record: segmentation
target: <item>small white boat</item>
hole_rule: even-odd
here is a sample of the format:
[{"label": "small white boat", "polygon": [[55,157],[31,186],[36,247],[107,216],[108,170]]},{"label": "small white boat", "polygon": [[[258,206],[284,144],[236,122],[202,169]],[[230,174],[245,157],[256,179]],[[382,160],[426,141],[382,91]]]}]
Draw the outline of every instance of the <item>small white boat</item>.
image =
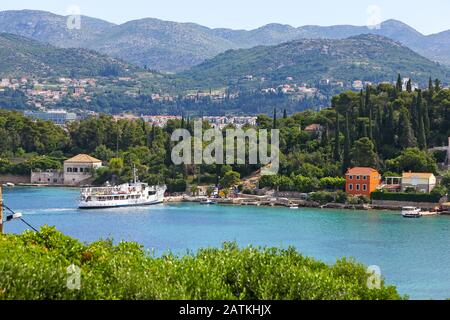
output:
[{"label": "small white boat", "polygon": [[200,202],[201,205],[213,205],[217,203],[215,202],[210,199],[202,199]]},{"label": "small white boat", "polygon": [[5,183],[4,182],[3,187],[13,187],[16,185],[14,183],[8,182],[9,183]]},{"label": "small white boat", "polygon": [[403,207],[402,210],[402,216],[405,218],[418,218],[422,217],[421,210],[420,208],[412,207]]},{"label": "small white boat", "polygon": [[291,209],[299,209],[299,206],[297,205],[292,205],[288,208]]}]

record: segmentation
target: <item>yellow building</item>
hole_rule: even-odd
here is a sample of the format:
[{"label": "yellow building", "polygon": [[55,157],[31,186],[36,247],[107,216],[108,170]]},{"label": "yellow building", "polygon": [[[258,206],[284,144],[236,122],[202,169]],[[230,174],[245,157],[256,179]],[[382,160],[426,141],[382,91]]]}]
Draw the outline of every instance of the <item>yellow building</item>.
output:
[{"label": "yellow building", "polygon": [[64,162],[64,185],[77,185],[81,184],[85,181],[89,180],[92,176],[94,170],[102,166],[102,161],[85,154],[80,154]]},{"label": "yellow building", "polygon": [[413,188],[418,192],[429,193],[433,190],[436,185],[436,177],[431,173],[419,173],[407,172],[402,174],[402,190],[403,192],[408,189]]}]

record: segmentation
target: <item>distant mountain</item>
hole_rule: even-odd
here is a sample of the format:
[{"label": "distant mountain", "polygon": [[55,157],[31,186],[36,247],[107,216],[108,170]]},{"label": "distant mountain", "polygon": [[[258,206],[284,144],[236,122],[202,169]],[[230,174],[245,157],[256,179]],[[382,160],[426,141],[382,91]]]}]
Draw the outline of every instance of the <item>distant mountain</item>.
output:
[{"label": "distant mountain", "polygon": [[[265,86],[283,81],[288,77],[293,77],[296,82],[313,83],[325,78],[344,81],[364,80],[376,82],[391,80],[395,80],[398,73],[425,84],[430,77],[446,80],[450,79],[450,73],[448,69],[423,57],[399,43],[385,37],[374,35],[359,35],[344,39],[305,39],[293,41],[274,46],[260,46],[249,49],[230,50],[191,69],[179,74],[194,81],[200,86],[221,86],[249,80],[242,80],[245,76],[250,75],[257,78],[254,86]],[[266,78],[265,83],[261,83],[261,77]]]},{"label": "distant mountain", "polygon": [[10,34],[0,33],[0,76],[37,76],[41,77],[56,76],[87,76],[112,75],[125,74],[139,69],[135,67],[123,62],[105,55],[89,50],[77,48],[67,49],[63,48],[59,48],[20,36]]},{"label": "distant mountain", "polygon": [[46,43],[65,48],[74,47],[88,47],[88,43],[102,36],[110,28],[115,25],[114,24],[98,19],[82,16],[82,27],[80,30],[67,28],[67,17],[43,11],[27,10],[21,10],[19,11],[4,11],[0,12],[0,32],[14,34],[22,36]]},{"label": "distant mountain", "polygon": [[288,25],[270,24],[254,30],[211,29],[194,23],[180,23],[147,18],[118,25],[98,19],[82,16],[80,30],[69,30],[66,26],[66,17],[42,11],[24,10],[20,11],[0,11],[0,32],[11,33],[27,37],[59,47],[78,47],[92,49],[152,69],[173,72],[185,70],[229,49],[248,48],[260,45],[275,45],[292,40],[305,39],[342,39],[363,34],[372,34],[384,36],[398,41],[431,60],[450,65],[450,30],[433,35],[426,36],[400,21],[392,20],[385,21],[377,28],[345,25],[324,27],[318,26],[305,26],[297,28]]}]

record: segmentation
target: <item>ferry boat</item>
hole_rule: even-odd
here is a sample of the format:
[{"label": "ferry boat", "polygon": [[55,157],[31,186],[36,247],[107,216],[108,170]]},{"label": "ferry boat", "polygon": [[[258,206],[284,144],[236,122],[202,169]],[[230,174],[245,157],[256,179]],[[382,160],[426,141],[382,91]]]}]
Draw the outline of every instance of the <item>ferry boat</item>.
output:
[{"label": "ferry boat", "polygon": [[121,207],[134,206],[140,206],[158,204],[163,202],[166,189],[166,186],[150,186],[146,183],[139,182],[134,169],[134,180],[132,183],[128,183],[115,186],[97,187],[85,187],[80,189],[79,209],[95,209]]},{"label": "ferry boat", "polygon": [[405,218],[418,218],[422,217],[421,209],[420,208],[412,207],[403,207],[402,210],[402,216]]}]

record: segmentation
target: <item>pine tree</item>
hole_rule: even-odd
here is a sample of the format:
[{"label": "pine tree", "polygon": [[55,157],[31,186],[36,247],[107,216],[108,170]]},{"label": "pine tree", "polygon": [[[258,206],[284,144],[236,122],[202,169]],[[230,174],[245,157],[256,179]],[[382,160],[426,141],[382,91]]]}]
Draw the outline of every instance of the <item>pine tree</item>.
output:
[{"label": "pine tree", "polygon": [[336,109],[336,113],[335,132],[334,151],[334,159],[336,162],[340,162],[341,159],[340,154],[340,131],[339,118],[339,114]]}]

